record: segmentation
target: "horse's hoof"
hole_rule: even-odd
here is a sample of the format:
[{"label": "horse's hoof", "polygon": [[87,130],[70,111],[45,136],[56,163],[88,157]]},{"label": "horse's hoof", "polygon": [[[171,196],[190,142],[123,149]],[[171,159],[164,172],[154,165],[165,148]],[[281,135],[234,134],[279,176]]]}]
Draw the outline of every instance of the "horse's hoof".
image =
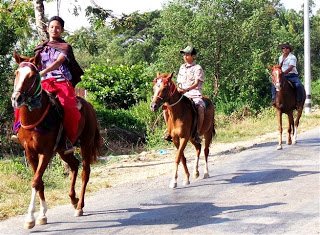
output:
[{"label": "horse's hoof", "polygon": [[183,180],[183,185],[185,186],[190,184],[190,181],[189,180],[185,180],[184,182]]},{"label": "horse's hoof", "polygon": [[24,225],[24,229],[30,229],[34,227],[35,225],[35,221],[31,221],[29,222],[25,222]]},{"label": "horse's hoof", "polygon": [[83,211],[81,208],[80,210],[76,210],[74,216],[77,217],[83,216]]},{"label": "horse's hoof", "polygon": [[37,218],[36,223],[38,225],[43,225],[47,224],[47,217],[40,217],[42,218]]},{"label": "horse's hoof", "polygon": [[281,150],[282,148],[281,144],[280,146],[279,144],[277,147],[277,150]]},{"label": "horse's hoof", "polygon": [[173,188],[172,189],[177,187],[177,182],[170,182],[169,187],[169,188]]},{"label": "horse's hoof", "polygon": [[290,141],[286,143],[288,144],[286,145],[291,145],[293,143]]},{"label": "horse's hoof", "polygon": [[298,142],[295,140],[291,143],[294,145]]},{"label": "horse's hoof", "polygon": [[209,178],[209,174],[207,173],[205,173],[203,177],[203,179],[205,179]]},{"label": "horse's hoof", "polygon": [[195,180],[196,179],[199,177],[199,171],[195,172],[194,172],[193,176]]}]

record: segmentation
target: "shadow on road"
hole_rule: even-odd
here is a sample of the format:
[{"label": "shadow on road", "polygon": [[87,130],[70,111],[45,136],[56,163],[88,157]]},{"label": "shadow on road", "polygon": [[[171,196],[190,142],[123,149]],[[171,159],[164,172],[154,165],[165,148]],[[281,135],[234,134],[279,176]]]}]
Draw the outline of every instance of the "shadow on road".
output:
[{"label": "shadow on road", "polygon": [[[62,234],[69,230],[81,232],[81,230],[93,230],[91,231],[114,228],[124,229],[125,227],[138,226],[147,226],[171,225],[174,227],[170,230],[180,230],[193,228],[199,226],[223,223],[231,220],[227,218],[222,218],[222,214],[234,213],[244,211],[260,210],[261,209],[282,205],[285,203],[271,203],[260,205],[245,205],[225,207],[218,207],[211,203],[204,202],[200,203],[195,202],[193,203],[183,203],[147,204],[142,204],[140,208],[127,208],[102,211],[95,211],[87,212],[87,218],[93,216],[100,215],[104,215],[108,217],[129,217],[122,219],[91,220],[79,222],[79,225],[87,224],[85,227],[79,227],[71,229],[51,229],[40,231],[43,233],[48,233],[57,232]],[[152,231],[152,228],[147,231]],[[38,233],[35,230],[34,233]]]},{"label": "shadow on road", "polygon": [[291,180],[294,178],[304,176],[315,174],[319,174],[320,172],[318,171],[295,171],[288,169],[270,169],[272,170],[256,171],[243,171],[239,173],[236,173],[236,176],[235,176],[230,179],[225,179],[219,180],[227,183],[238,184],[240,184],[255,185],[286,181]]}]

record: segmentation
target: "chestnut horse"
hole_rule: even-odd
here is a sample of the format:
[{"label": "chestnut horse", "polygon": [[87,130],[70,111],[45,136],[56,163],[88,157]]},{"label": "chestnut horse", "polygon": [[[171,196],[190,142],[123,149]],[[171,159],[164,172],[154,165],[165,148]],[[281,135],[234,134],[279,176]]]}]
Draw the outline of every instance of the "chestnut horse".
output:
[{"label": "chestnut horse", "polygon": [[[301,103],[297,104],[296,99],[296,92],[294,88],[290,82],[285,78],[279,65],[272,66],[272,82],[276,89],[276,102],[275,107],[277,112],[278,128],[279,133],[277,150],[282,149],[282,115],[283,113],[287,114],[288,118],[287,141],[287,145],[296,144],[297,138],[297,134],[299,123],[302,113],[306,97],[305,89],[304,92],[303,99]],[[294,110],[297,110],[297,116],[295,120],[293,114]],[[291,133],[293,133],[293,137],[291,139]]]},{"label": "chestnut horse", "polygon": [[[164,104],[167,108],[169,116],[167,124],[168,133],[172,136],[172,140],[177,149],[175,160],[173,177],[169,185],[170,188],[177,188],[178,166],[181,160],[182,162],[186,178],[184,182],[184,185],[190,184],[189,177],[190,176],[186,162],[184,151],[189,140],[195,146],[196,152],[196,157],[194,163],[194,171],[193,175],[196,179],[199,175],[198,166],[199,162],[199,158],[201,151],[201,143],[196,143],[192,137],[194,123],[196,119],[195,111],[193,111],[192,101],[177,91],[177,88],[175,84],[172,80],[173,74],[167,74],[157,74],[157,76],[154,80],[154,88],[153,86],[154,93],[150,107],[152,111],[158,110],[160,106]],[[205,142],[204,152],[205,158],[204,178],[209,178],[208,165],[208,161],[209,149],[212,139],[215,134],[214,121],[214,107],[211,101],[207,98],[203,98],[206,104],[206,106],[203,124],[200,134],[204,136]]]},{"label": "chestnut horse", "polygon": [[[81,103],[81,118],[78,129],[78,138],[80,144],[82,159],[82,183],[80,197],[76,197],[75,185],[78,172],[79,162],[73,153],[64,154],[64,149],[61,143],[64,138],[62,128],[62,121],[57,112],[55,107],[50,100],[49,96],[46,91],[42,90],[40,76],[37,67],[41,59],[38,56],[30,58],[18,55],[14,53],[15,60],[19,65],[15,73],[14,90],[11,97],[13,107],[19,110],[21,125],[18,132],[18,138],[25,151],[26,158],[32,169],[34,174],[31,184],[32,190],[31,200],[28,209],[28,213],[25,222],[24,227],[29,229],[35,226],[35,223],[40,224],[47,224],[47,219],[46,215],[47,207],[44,192],[44,183],[42,179],[44,173],[50,161],[57,151],[63,160],[69,165],[70,169],[71,186],[69,194],[72,203],[76,209],[75,216],[79,216],[83,215],[84,200],[86,188],[90,174],[90,164],[95,162],[101,145],[101,138],[96,117],[95,111],[91,105],[83,99],[77,98]],[[35,222],[34,214],[35,210],[35,202],[37,193],[39,194],[40,202],[40,212]]]}]

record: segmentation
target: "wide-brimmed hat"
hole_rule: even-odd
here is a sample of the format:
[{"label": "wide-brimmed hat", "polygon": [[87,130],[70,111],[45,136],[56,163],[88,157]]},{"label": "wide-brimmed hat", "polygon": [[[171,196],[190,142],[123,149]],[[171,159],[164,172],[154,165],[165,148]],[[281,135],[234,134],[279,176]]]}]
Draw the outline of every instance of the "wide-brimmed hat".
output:
[{"label": "wide-brimmed hat", "polygon": [[197,54],[197,52],[195,48],[189,45],[190,46],[188,46],[185,48],[181,50],[180,49],[180,53],[184,54],[188,54],[195,55]]},{"label": "wide-brimmed hat", "polygon": [[280,44],[279,47],[280,49],[284,48],[288,48],[290,51],[290,53],[293,49],[293,48],[288,42],[286,43]]}]

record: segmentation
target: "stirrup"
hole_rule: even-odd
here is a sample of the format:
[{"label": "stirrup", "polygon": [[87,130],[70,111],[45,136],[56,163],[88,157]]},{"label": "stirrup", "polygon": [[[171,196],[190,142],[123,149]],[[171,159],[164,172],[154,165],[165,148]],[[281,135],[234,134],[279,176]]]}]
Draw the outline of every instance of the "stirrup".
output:
[{"label": "stirrup", "polygon": [[65,155],[73,153],[75,150],[74,146],[73,145],[69,139],[67,138],[65,142],[65,149],[64,153]]}]

